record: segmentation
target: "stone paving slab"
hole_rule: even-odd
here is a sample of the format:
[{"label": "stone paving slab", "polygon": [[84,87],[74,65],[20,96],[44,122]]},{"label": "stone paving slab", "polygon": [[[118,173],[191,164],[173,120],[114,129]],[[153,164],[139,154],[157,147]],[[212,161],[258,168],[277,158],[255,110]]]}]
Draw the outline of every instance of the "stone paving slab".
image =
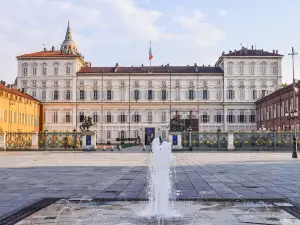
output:
[{"label": "stone paving slab", "polygon": [[[96,153],[62,153],[40,152],[0,152],[0,217],[9,212],[41,198],[69,198],[78,199],[91,197],[100,199],[125,198],[135,198],[146,199],[148,165],[150,160],[150,154],[140,153],[110,153],[106,152]],[[231,153],[227,152],[217,153],[176,153],[176,173],[174,185],[180,192],[179,198],[242,199],[278,199],[282,198],[291,200],[300,204],[300,174],[299,169],[300,161],[291,158],[291,153]]]}]

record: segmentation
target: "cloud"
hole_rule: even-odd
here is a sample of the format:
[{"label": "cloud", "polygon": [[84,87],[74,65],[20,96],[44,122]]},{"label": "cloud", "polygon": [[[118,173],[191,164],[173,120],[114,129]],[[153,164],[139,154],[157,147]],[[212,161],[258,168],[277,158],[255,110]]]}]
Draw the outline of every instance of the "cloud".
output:
[{"label": "cloud", "polygon": [[189,15],[183,16],[178,16],[173,18],[173,22],[178,24],[186,31],[182,33],[184,34],[180,34],[179,37],[199,47],[210,47],[215,45],[221,40],[225,38],[224,34],[222,30],[207,22],[205,22],[205,18],[203,14],[198,11],[194,11],[189,13]]},{"label": "cloud", "polygon": [[219,14],[222,16],[226,16],[228,13],[226,10],[222,9],[219,11]]},{"label": "cloud", "polygon": [[16,56],[23,54],[42,50],[44,43],[48,49],[53,45],[57,47],[61,44],[64,38],[68,19],[70,20],[74,39],[79,49],[88,61],[92,61],[93,65],[105,65],[117,62],[135,64],[141,64],[141,54],[145,54],[147,61],[148,41],[152,39],[158,57],[159,51],[167,51],[171,61],[176,59],[173,53],[181,49],[185,50],[184,46],[207,47],[216,45],[224,36],[221,30],[208,22],[200,12],[177,12],[174,18],[174,11],[162,12],[160,8],[150,7],[150,0],[91,0],[87,1],[67,0],[13,0],[0,3],[0,49],[0,67],[6,69],[0,74],[0,78],[12,83],[17,75],[17,63]]}]

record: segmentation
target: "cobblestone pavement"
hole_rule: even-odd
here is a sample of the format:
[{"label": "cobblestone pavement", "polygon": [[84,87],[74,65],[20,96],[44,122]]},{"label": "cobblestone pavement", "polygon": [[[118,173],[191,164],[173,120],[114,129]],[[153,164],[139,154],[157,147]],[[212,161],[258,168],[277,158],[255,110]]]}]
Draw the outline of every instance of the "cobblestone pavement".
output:
[{"label": "cobblestone pavement", "polygon": [[[147,168],[150,158],[150,153],[86,152],[70,152],[66,153],[58,152],[0,152],[0,216],[44,197],[79,198],[86,196],[97,198],[145,198],[146,194],[147,174]],[[263,153],[259,152],[247,153],[221,152],[203,153],[175,153],[176,159],[176,185],[179,190],[182,198],[210,198],[214,199],[225,198],[238,198],[241,194],[244,198],[267,199],[287,198],[300,204],[300,161],[291,158],[292,153]]]}]

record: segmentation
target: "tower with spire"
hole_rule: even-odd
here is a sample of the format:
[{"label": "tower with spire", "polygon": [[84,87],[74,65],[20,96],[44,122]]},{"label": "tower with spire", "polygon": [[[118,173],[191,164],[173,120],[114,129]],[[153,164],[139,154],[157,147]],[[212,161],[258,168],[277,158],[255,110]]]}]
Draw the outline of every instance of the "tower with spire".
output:
[{"label": "tower with spire", "polygon": [[60,51],[63,53],[71,54],[80,55],[78,51],[75,43],[72,38],[72,34],[70,26],[70,21],[68,21],[68,25],[64,41],[63,42],[61,45],[61,47]]}]

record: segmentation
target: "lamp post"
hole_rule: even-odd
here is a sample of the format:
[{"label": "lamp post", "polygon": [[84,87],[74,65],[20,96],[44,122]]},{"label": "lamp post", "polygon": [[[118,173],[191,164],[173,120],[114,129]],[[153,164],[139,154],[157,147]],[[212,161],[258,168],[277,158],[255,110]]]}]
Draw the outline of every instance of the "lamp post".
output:
[{"label": "lamp post", "polygon": [[297,147],[296,127],[296,120],[298,117],[298,112],[296,108],[296,97],[295,99],[296,92],[295,81],[294,64],[294,56],[297,55],[298,55],[298,52],[297,54],[292,46],[292,53],[287,54],[292,56],[293,78],[293,102],[294,110],[292,110],[290,114],[291,114],[291,118],[289,119],[294,119],[294,128],[293,145],[293,151],[292,158],[298,158]]},{"label": "lamp post", "polygon": [[289,112],[287,109],[285,112],[285,117],[286,117],[290,120],[294,120],[294,127],[293,144],[293,149],[292,158],[298,158],[297,146],[296,129],[296,121],[298,118],[298,111],[295,109],[293,109]]},{"label": "lamp post", "polygon": [[189,151],[192,151],[192,142],[191,133],[192,129],[190,125],[188,129],[189,137]]},{"label": "lamp post", "polygon": [[217,134],[218,148],[218,152],[220,149],[220,135],[221,131],[219,126],[217,130]]},{"label": "lamp post", "polygon": [[47,151],[47,147],[48,141],[47,137],[48,131],[46,127],[44,131],[45,135],[45,151]]},{"label": "lamp post", "polygon": [[277,140],[276,128],[274,127],[271,129],[273,133],[273,144],[274,142],[273,147],[273,151],[276,151],[276,147],[277,143],[276,144]]}]

